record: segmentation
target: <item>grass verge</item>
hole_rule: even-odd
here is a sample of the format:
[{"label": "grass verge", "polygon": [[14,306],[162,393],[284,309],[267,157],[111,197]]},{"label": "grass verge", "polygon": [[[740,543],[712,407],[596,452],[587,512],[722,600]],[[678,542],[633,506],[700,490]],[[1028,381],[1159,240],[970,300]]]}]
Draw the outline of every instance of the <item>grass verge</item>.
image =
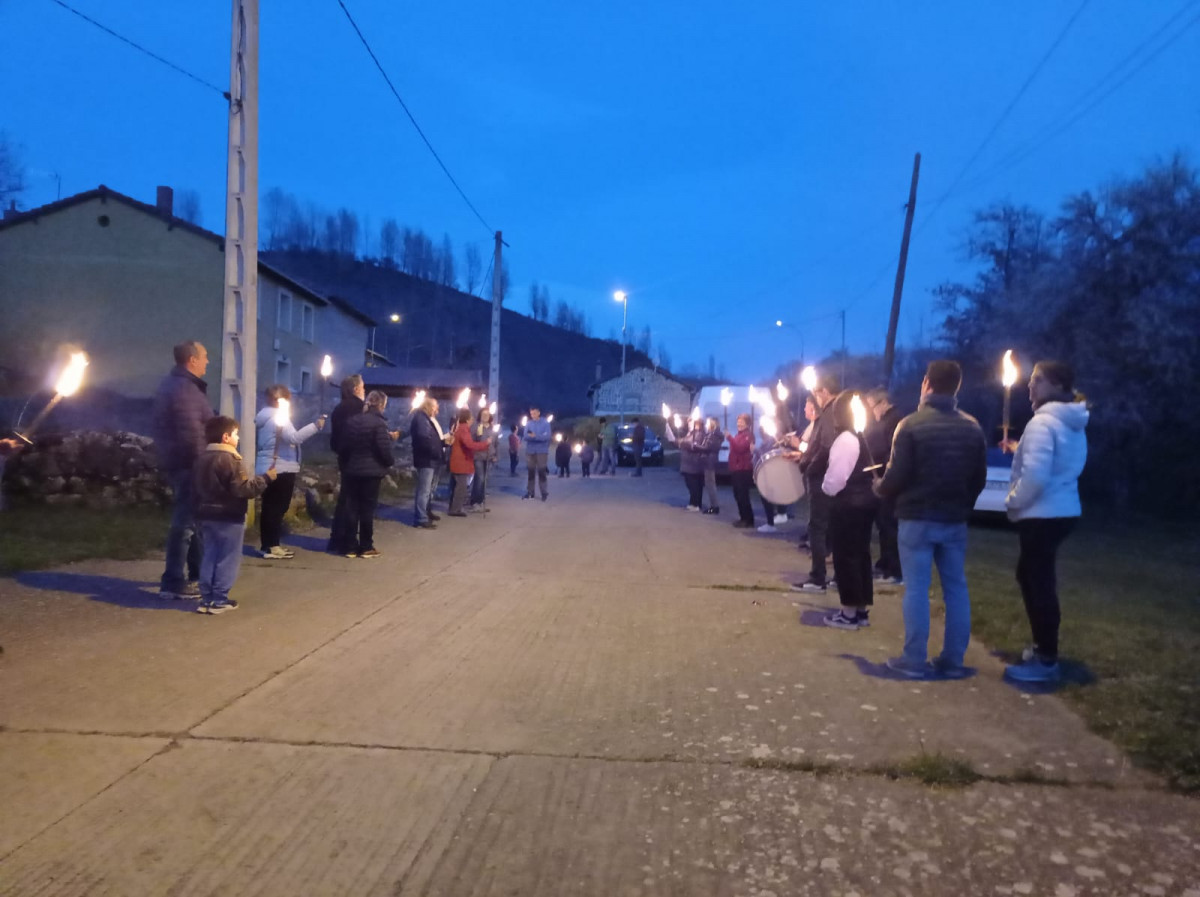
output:
[{"label": "grass verge", "polygon": [[[1103,532],[1085,521],[1060,551],[1059,575],[1062,616],[1060,645],[1065,681],[1057,694],[1082,715],[1091,729],[1126,750],[1137,765],[1163,776],[1173,790],[1200,795],[1200,640],[1200,593],[1197,572],[1200,562],[1195,529],[1168,529],[1161,524],[1107,526]],[[1018,549],[1015,531],[1000,528],[972,527],[968,563],[975,637],[1011,660],[1031,638],[1014,575]]]},{"label": "grass verge", "polygon": [[137,559],[163,546],[170,518],[169,510],[150,507],[140,507],[105,510],[40,506],[14,508],[0,512],[0,575],[50,567],[92,558]]}]

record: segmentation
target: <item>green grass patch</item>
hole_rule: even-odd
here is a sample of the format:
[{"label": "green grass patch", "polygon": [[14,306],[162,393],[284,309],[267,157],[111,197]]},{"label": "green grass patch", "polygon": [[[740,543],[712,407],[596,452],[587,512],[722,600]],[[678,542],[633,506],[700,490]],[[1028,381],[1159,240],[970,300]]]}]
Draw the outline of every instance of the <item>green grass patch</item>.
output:
[{"label": "green grass patch", "polygon": [[[1200,794],[1200,606],[1198,533],[1186,528],[1169,529],[1157,523],[1106,526],[1102,531],[1086,520],[1062,547],[1059,560],[1059,587],[1063,618],[1060,636],[1060,654],[1065,676],[1058,694],[1083,716],[1091,729],[1126,750],[1137,765],[1164,777],[1172,790]],[[1019,548],[1015,531],[1000,528],[972,527],[968,563],[975,637],[1012,660],[1031,639],[1014,573]]]},{"label": "green grass patch", "polygon": [[968,762],[960,759],[948,757],[940,753],[921,753],[911,758],[897,762],[873,766],[870,771],[897,780],[915,780],[932,787],[960,788],[967,787],[984,779]]},{"label": "green grass patch", "polygon": [[14,508],[0,512],[0,575],[45,568],[93,558],[140,559],[152,551],[163,547],[170,518],[170,510],[153,507],[138,507],[109,510],[40,506]]},{"label": "green grass patch", "polygon": [[847,770],[830,762],[804,758],[798,759],[762,758],[752,758],[743,760],[738,764],[744,768],[758,770],[771,770],[808,773],[816,775],[825,775],[846,774]]}]

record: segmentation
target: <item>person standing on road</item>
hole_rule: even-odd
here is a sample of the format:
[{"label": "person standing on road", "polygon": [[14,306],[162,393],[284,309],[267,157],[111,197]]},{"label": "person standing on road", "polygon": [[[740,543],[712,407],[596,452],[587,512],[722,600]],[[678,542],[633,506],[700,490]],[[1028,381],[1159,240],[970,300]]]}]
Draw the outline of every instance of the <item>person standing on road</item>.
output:
[{"label": "person standing on road", "polygon": [[437,516],[432,511],[432,500],[435,478],[448,437],[444,435],[437,420],[439,406],[436,399],[429,396],[412,416],[410,427],[414,466],[416,473],[416,486],[414,504],[414,527],[426,529],[436,529]]},{"label": "person standing on road", "polygon": [[264,391],[266,405],[258,413],[256,420],[257,437],[256,444],[255,473],[259,476],[265,475],[268,469],[275,469],[277,474],[262,494],[260,525],[260,553],[263,558],[272,560],[293,558],[295,553],[281,546],[282,521],[291,503],[300,466],[300,445],[325,427],[325,415],[296,431],[290,420],[282,426],[275,424],[274,417],[280,400],[291,400],[291,392],[285,384],[274,384]]},{"label": "person standing on road", "polygon": [[353,374],[343,379],[340,385],[341,400],[330,415],[330,449],[338,456],[339,476],[341,483],[333,517],[327,551],[334,554],[343,555],[352,547],[357,550],[349,541],[349,522],[344,470],[341,461],[341,444],[349,421],[362,414],[364,409],[365,389],[361,375]]},{"label": "person standing on road", "polygon": [[[876,491],[881,498],[894,500],[899,523],[898,544],[906,580],[902,607],[905,626],[904,654],[886,661],[889,668],[908,677],[922,678],[932,671],[948,677],[966,676],[963,662],[970,635],[970,602],[965,570],[968,518],[987,480],[986,441],[977,420],[958,409],[956,398],[962,379],[961,366],[949,359],[930,362],[922,385],[919,409],[902,420],[896,429],[890,460]],[[929,594],[934,563],[937,567],[945,606],[943,648],[931,666],[927,661],[930,620]]]},{"label": "person standing on road", "polygon": [[709,515],[716,515],[720,512],[716,478],[716,471],[720,450],[724,442],[724,435],[716,418],[710,416],[706,422],[702,443],[703,459],[703,475],[705,490],[709,505],[703,512]]},{"label": "person standing on road", "polygon": [[685,511],[701,512],[702,495],[704,480],[704,453],[702,448],[705,435],[702,422],[697,419],[689,419],[688,424],[690,430],[678,443],[680,450],[680,471],[685,482],[688,493],[688,502]]},{"label": "person standing on road", "polygon": [[200,569],[202,553],[202,538],[193,509],[193,466],[206,448],[205,425],[214,415],[207,393],[207,382],[202,379],[209,363],[206,348],[198,341],[186,341],[173,348],[175,366],[158,386],[154,402],[153,423],[160,468],[164,473],[173,491],[172,515],[167,538],[165,567],[160,584],[160,596],[181,599],[196,599],[200,597]]},{"label": "person standing on road", "polygon": [[739,414],[736,421],[736,433],[728,435],[729,448],[728,467],[730,473],[732,489],[740,518],[733,523],[734,528],[754,528],[754,515],[750,497],[750,491],[753,484],[753,464],[752,455],[754,443],[750,414]]},{"label": "person standing on road", "polygon": [[870,456],[864,437],[855,432],[851,403],[854,396],[847,390],[838,396],[831,408],[836,433],[825,476],[820,485],[821,490],[831,498],[830,515],[830,535],[835,575],[841,608],[825,618],[825,625],[838,629],[855,630],[869,625],[869,610],[874,601],[871,556],[871,532],[879,501],[872,490],[873,472],[868,469]]},{"label": "person standing on road", "polygon": [[582,445],[580,453],[581,475],[584,478],[590,478],[591,474],[591,467],[595,458],[595,451],[591,443],[585,441]]},{"label": "person standing on road", "polygon": [[646,438],[646,430],[645,426],[637,416],[631,419],[633,424],[631,447],[634,457],[635,471],[630,475],[633,477],[643,477],[643,454]]},{"label": "person standing on road", "polygon": [[830,451],[836,435],[830,405],[840,390],[840,383],[834,375],[826,373],[820,376],[812,394],[821,409],[813,426],[808,448],[800,462],[801,471],[806,476],[809,502],[809,517],[807,531],[807,539],[811,557],[811,569],[807,579],[792,586],[794,591],[825,593],[827,586],[827,544],[831,498],[823,492],[822,485],[828,465]]},{"label": "person standing on road", "polygon": [[570,474],[570,466],[572,450],[570,444],[563,436],[563,434],[558,434],[558,439],[555,449],[555,460],[558,478],[569,478]]},{"label": "person standing on road", "polygon": [[1057,589],[1056,561],[1058,550],[1073,529],[1082,512],[1077,483],[1087,460],[1086,426],[1090,415],[1083,398],[1074,392],[1074,372],[1068,365],[1053,360],[1036,363],[1028,386],[1034,413],[1018,444],[1004,447],[1015,452],[1006,504],[1009,517],[1016,525],[1020,547],[1016,575],[1032,632],[1033,644],[1024,651],[1022,663],[1008,666],[1004,675],[1018,682],[1048,682],[1058,679],[1058,640],[1061,615]]},{"label": "person standing on road", "polygon": [[599,421],[601,436],[601,460],[598,472],[599,476],[607,473],[611,476],[615,476],[618,464],[617,453],[617,427],[615,423],[609,424],[606,418],[601,417]]},{"label": "person standing on road", "polygon": [[510,465],[510,477],[516,477],[520,448],[520,438],[517,433],[517,424],[512,424],[510,430],[508,437],[508,445]]},{"label": "person standing on road", "polygon": [[[884,387],[870,390],[864,397],[865,405],[875,420],[868,425],[865,436],[874,463],[885,466],[890,455],[895,431],[902,416],[897,408],[891,403],[888,392]],[[898,521],[895,515],[894,501],[880,500],[876,523],[880,546],[879,558],[874,567],[875,575],[882,583],[890,585],[901,585],[903,580],[898,544]]]},{"label": "person standing on road", "polygon": [[548,456],[551,439],[551,432],[549,423],[541,418],[540,408],[532,407],[529,412],[529,419],[525,427],[524,437],[528,478],[527,489],[524,499],[533,499],[535,478],[540,488],[542,500],[548,500]]},{"label": "person standing on road", "polygon": [[388,399],[382,391],[372,390],[366,397],[365,410],[348,421],[339,444],[339,462],[343,472],[343,488],[347,494],[347,526],[343,556],[370,559],[381,555],[373,543],[374,520],[382,479],[394,463],[392,440],[384,414]]},{"label": "person standing on road", "polygon": [[469,408],[460,408],[458,412],[451,445],[450,460],[450,472],[453,478],[452,494],[448,515],[452,517],[466,517],[463,507],[467,501],[468,489],[467,481],[476,471],[476,458],[480,456],[486,457],[491,445],[490,438],[476,439],[473,434],[472,421],[472,414]]},{"label": "person standing on road", "polygon": [[497,451],[492,414],[489,409],[483,408],[479,413],[477,421],[472,429],[473,436],[476,441],[485,441],[489,444],[487,450],[474,452],[474,473],[471,485],[471,493],[468,511],[480,513],[491,511],[486,506],[486,489],[489,473],[496,460]]}]

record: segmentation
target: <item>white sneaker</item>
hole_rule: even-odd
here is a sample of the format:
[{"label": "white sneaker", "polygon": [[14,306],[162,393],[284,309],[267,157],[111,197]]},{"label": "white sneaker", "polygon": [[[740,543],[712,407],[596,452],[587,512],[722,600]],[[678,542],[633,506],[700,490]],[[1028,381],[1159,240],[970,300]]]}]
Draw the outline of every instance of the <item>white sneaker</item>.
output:
[{"label": "white sneaker", "polygon": [[698,512],[701,510],[699,506],[687,505],[684,510],[690,512]]},{"label": "white sneaker", "polygon": [[777,514],[773,521],[776,526],[781,526],[786,524],[788,520],[787,514]]},{"label": "white sneaker", "polygon": [[757,532],[767,534],[774,533],[778,532],[777,528],[769,523],[767,523],[757,527]]}]

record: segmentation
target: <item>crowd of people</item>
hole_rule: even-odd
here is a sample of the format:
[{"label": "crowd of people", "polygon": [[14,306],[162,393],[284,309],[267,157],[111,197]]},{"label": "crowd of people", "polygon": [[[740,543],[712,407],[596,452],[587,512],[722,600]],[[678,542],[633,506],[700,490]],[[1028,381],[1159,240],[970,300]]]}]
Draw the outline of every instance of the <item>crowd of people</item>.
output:
[{"label": "crowd of people", "polygon": [[[667,424],[666,437],[678,445],[688,511],[718,516],[717,459],[726,442],[737,528],[755,528],[751,496],[756,461],[776,449],[800,467],[806,485],[808,516],[799,547],[811,557],[810,574],[791,588],[820,595],[836,587],[840,606],[824,619],[827,626],[848,631],[869,627],[875,582],[903,587],[904,647],[887,665],[902,676],[962,677],[970,630],[970,601],[966,570],[967,522],[987,478],[987,441],[977,421],[956,407],[963,374],[957,362],[941,360],[928,365],[917,410],[903,419],[885,390],[869,390],[863,400],[874,421],[865,431],[853,412],[858,395],[841,389],[835,376],[822,375],[805,400],[805,429],[774,436],[747,414],[737,415],[735,432],[725,434],[716,418],[693,418],[678,435]],[[174,347],[175,365],[158,387],[154,415],[160,466],[175,495],[159,592],[165,597],[199,600],[198,612],[216,615],[238,607],[230,595],[240,567],[248,502],[261,496],[260,557],[269,560],[289,560],[294,554],[281,543],[283,517],[291,506],[303,443],[327,426],[324,414],[297,429],[279,407],[292,398],[286,385],[268,386],[258,416],[254,476],[248,475],[240,455],[238,422],[213,413],[204,378],[209,358],[203,345],[192,340]],[[1060,612],[1056,567],[1057,553],[1081,514],[1077,482],[1086,461],[1088,408],[1074,389],[1074,372],[1058,361],[1035,364],[1028,386],[1034,413],[1021,438],[1000,445],[1014,456],[1006,506],[1021,545],[1016,575],[1033,642],[1005,675],[1025,683],[1057,679]],[[393,466],[399,430],[388,429],[386,394],[365,389],[360,375],[343,380],[340,401],[327,420],[341,482],[327,550],[349,558],[375,559],[374,522],[382,479]],[[450,473],[449,517],[487,512],[488,479],[499,459],[501,432],[489,409],[458,408],[448,432],[442,429],[438,401],[430,396],[413,409],[408,423],[416,481],[413,526],[436,529],[433,494],[444,465]],[[512,477],[523,447],[527,469],[526,500],[549,498],[547,461],[554,436],[537,407],[506,435]],[[930,589],[936,567],[946,609],[941,652],[929,661]],[[598,454],[593,446],[559,441],[554,454],[559,476],[568,476],[573,454],[578,453],[584,478]],[[598,474],[616,474],[616,428],[601,419]],[[789,512],[762,499],[765,522],[756,531],[773,533]],[[635,417],[630,447],[640,463],[647,430]],[[25,444],[4,438],[0,455],[16,454]],[[873,530],[879,532],[879,557],[873,564],[871,545]]]}]

